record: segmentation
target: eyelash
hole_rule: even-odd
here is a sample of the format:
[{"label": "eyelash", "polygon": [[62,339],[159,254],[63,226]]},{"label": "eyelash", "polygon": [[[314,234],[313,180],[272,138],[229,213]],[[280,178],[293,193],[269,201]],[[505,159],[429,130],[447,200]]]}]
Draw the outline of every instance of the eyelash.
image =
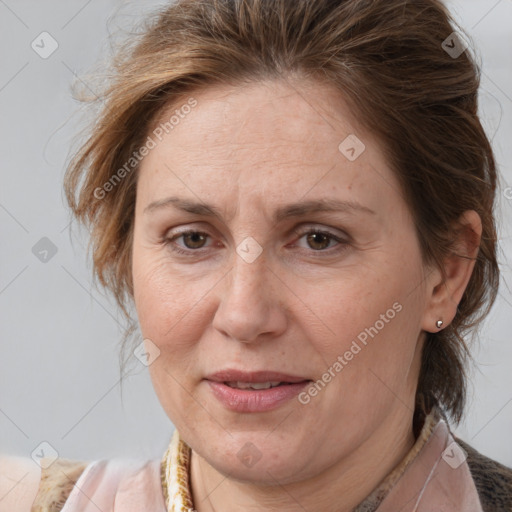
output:
[{"label": "eyelash", "polygon": [[[341,246],[330,251],[331,248],[317,250],[311,249],[311,253],[325,253],[340,252],[346,249],[347,241],[328,231],[312,228],[314,229],[298,230],[300,229],[294,230],[294,233],[299,236],[299,239],[309,234],[314,234],[323,235],[332,240],[333,240]],[[190,249],[183,249],[173,243],[174,241],[184,236],[196,234],[207,236],[209,236],[208,233],[196,230],[188,230],[176,234],[173,236],[163,240],[164,244],[172,251],[178,254],[185,255],[190,255],[193,253],[202,253],[206,248]]]}]

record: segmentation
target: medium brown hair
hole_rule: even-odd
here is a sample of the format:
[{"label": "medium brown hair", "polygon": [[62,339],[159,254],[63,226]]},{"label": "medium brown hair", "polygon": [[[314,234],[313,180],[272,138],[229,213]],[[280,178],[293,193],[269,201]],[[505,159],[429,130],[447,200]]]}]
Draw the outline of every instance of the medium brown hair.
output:
[{"label": "medium brown hair", "polygon": [[499,281],[493,212],[497,175],[492,149],[477,115],[477,94],[480,78],[476,60],[466,51],[456,57],[442,46],[457,27],[441,1],[433,0],[181,0],[147,17],[139,34],[118,50],[114,62],[114,75],[101,96],[102,108],[87,140],[71,160],[65,179],[66,196],[76,218],[90,228],[94,270],[101,283],[112,291],[123,312],[130,317],[127,305],[132,299],[131,253],[138,164],[105,192],[103,187],[143,144],[153,123],[168,105],[177,105],[185,95],[214,84],[247,82],[293,75],[335,85],[363,126],[378,137],[397,176],[414,219],[425,265],[441,265],[444,258],[453,251],[457,220],[464,211],[474,209],[482,219],[483,232],[475,267],[452,323],[437,333],[426,333],[416,399],[416,411],[427,411],[438,402],[455,421],[460,421],[466,397],[466,367],[469,354],[464,337],[480,323],[496,298]]}]

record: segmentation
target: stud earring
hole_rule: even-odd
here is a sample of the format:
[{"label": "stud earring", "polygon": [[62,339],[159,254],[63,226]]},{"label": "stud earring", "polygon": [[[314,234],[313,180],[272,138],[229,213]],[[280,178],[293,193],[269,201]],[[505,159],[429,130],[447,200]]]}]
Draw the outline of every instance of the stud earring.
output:
[{"label": "stud earring", "polygon": [[441,329],[440,328],[442,327],[443,323],[443,321],[442,320],[438,320],[436,323],[437,328]]}]

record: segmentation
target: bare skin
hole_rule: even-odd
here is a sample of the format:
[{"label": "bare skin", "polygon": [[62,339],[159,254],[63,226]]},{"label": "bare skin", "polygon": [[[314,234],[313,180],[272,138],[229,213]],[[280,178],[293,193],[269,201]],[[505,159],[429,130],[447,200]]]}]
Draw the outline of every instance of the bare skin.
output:
[{"label": "bare skin", "polygon": [[[143,336],[159,347],[160,355],[150,366],[151,379],[163,408],[192,450],[191,483],[196,511],[348,511],[360,503],[401,460],[414,444],[412,419],[421,348],[426,331],[435,332],[438,318],[450,324],[475,264],[471,259],[451,257],[446,260],[447,281],[438,269],[424,267],[412,217],[379,142],[359,125],[338,92],[326,85],[279,81],[255,83],[245,87],[217,86],[192,94],[198,103],[143,160],[138,183],[133,246],[134,297]],[[278,371],[317,382],[330,369],[331,381],[315,395],[300,401],[297,396],[265,412],[239,412],[228,409],[214,394],[207,377],[222,369]],[[313,211],[275,221],[273,212],[285,205],[322,199],[357,203],[362,206],[329,212]],[[471,244],[482,235],[478,214],[468,210],[460,221],[469,228],[461,236],[460,247],[475,258],[478,248]],[[220,217],[184,211],[164,200],[172,196],[216,207]],[[352,162],[337,146],[351,133],[365,144],[365,150]],[[359,334],[373,326],[378,332],[354,355],[345,357]],[[247,237],[252,237],[263,251],[250,263],[235,250],[247,246]],[[249,443],[256,448],[260,460],[250,466],[240,459],[240,450]],[[339,372],[332,368],[340,355],[346,363]],[[199,233],[183,236],[185,229]],[[328,233],[317,236],[311,229]]]}]

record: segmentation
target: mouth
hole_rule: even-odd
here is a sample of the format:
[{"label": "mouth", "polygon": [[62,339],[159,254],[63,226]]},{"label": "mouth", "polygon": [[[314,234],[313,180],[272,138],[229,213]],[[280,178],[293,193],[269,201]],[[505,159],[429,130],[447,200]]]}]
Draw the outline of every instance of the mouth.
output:
[{"label": "mouth", "polygon": [[205,379],[214,395],[223,406],[229,410],[236,412],[250,413],[269,411],[280,407],[300,393],[302,389],[311,382],[309,378],[276,372],[265,371],[253,372],[246,372],[235,370],[224,370],[210,375]]},{"label": "mouth", "polygon": [[304,381],[311,380],[303,376],[300,376],[265,370],[248,372],[239,370],[229,369],[213,373],[207,376],[206,380],[216,382],[250,384],[248,385],[259,384],[269,384],[273,385],[284,384],[293,384]]},{"label": "mouth", "polygon": [[250,389],[257,390],[268,389],[276,387],[282,385],[290,385],[290,383],[277,381],[273,382],[254,382],[252,383],[248,382],[232,381],[230,382],[224,382],[224,384],[232,388],[245,390]]}]

